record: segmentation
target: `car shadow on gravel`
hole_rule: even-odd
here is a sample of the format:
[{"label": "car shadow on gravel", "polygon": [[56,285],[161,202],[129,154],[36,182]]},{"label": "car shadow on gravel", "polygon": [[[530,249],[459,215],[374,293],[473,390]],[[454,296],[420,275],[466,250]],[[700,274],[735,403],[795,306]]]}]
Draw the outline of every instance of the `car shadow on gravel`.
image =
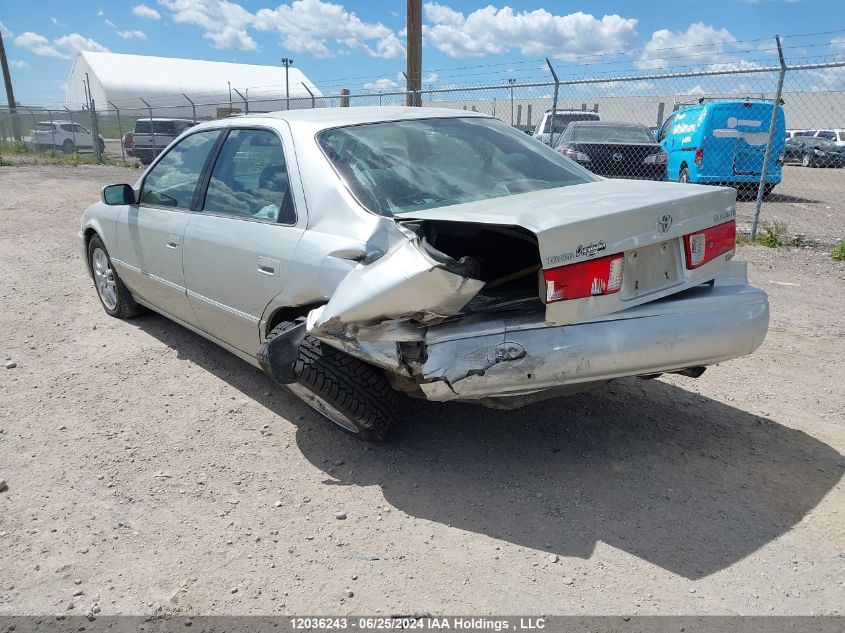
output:
[{"label": "car shadow on gravel", "polygon": [[[297,425],[296,444],[311,464],[326,473],[325,485],[380,486],[387,503],[408,515],[563,556],[590,557],[599,540],[686,578],[701,578],[732,565],[783,534],[798,523],[841,480],[845,458],[828,445],[803,432],[659,380],[623,379],[596,391],[547,401],[516,411],[498,411],[460,403],[408,402],[399,432],[389,445],[367,445],[340,432],[283,389],[270,403],[263,395],[273,383],[262,373],[209,342],[159,317],[151,316],[132,321],[142,329],[247,396]],[[332,465],[342,458],[343,469]]]}]

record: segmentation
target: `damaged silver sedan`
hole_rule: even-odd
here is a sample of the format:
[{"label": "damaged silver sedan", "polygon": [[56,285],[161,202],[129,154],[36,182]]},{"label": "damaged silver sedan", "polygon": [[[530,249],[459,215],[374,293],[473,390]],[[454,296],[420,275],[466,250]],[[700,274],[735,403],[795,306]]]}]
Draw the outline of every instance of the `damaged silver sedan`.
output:
[{"label": "damaged silver sedan", "polygon": [[437,401],[462,400],[505,409],[594,387],[616,378],[674,372],[698,377],[707,365],[752,353],[763,342],[768,326],[767,294],[747,284],[745,264],[732,260],[735,250],[735,190],[675,183],[602,179],[494,118],[471,112],[424,108],[329,108],[254,115],[205,123],[190,129],[157,158],[135,185],[111,185],[85,213],[79,235],[84,258],[106,313],[126,319],[148,307],[217,343],[266,372],[344,430],[366,440],[382,440],[391,432],[400,395]]}]

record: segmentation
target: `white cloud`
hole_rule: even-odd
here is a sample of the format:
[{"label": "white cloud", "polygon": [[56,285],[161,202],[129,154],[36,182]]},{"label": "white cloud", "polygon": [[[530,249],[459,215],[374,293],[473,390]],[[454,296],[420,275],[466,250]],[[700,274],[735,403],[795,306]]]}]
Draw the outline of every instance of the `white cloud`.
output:
[{"label": "white cloud", "polygon": [[204,30],[203,37],[211,41],[213,47],[222,49],[233,48],[249,51],[257,50],[258,45],[248,31],[252,30],[274,33],[280,37],[282,46],[287,52],[312,54],[317,57],[326,57],[353,52],[358,52],[371,57],[404,58],[405,50],[398,34],[380,22],[366,22],[340,4],[319,0],[294,0],[286,4],[279,4],[275,9],[263,8],[253,14],[238,4],[229,0],[158,0],[161,7],[169,11],[173,22],[196,25]]},{"label": "white cloud", "polygon": [[60,23],[58,19],[54,17],[51,17],[51,21],[53,25],[60,25]]},{"label": "white cloud", "polygon": [[25,69],[30,67],[28,63],[22,60],[17,60],[13,59],[9,62],[12,67],[20,69]]},{"label": "white cloud", "polygon": [[386,92],[396,91],[402,89],[402,86],[396,81],[386,78],[381,78],[374,82],[364,83],[362,87],[367,90]]},{"label": "white cloud", "polygon": [[104,21],[106,25],[114,29],[117,26],[109,19],[105,19]]},{"label": "white cloud", "polygon": [[279,5],[276,9],[261,9],[256,14],[255,27],[260,30],[277,33],[281,36],[283,47],[295,52],[307,52],[323,58],[337,54],[328,46],[332,42],[341,46],[341,52],[350,50],[360,52],[372,57],[399,58],[405,56],[405,49],[396,32],[381,23],[364,22],[354,13],[345,9],[343,5],[319,0],[295,0],[288,4]]},{"label": "white cloud", "polygon": [[1,21],[0,24],[0,34],[2,34],[2,36],[11,38],[13,35],[12,31],[7,28]]},{"label": "white cloud", "polygon": [[205,30],[203,37],[211,41],[212,47],[220,49],[234,48],[247,51],[257,50],[258,46],[245,29],[254,22],[254,16],[238,4],[224,0],[159,0],[159,4],[170,12],[174,22],[197,25]]},{"label": "white cloud", "polygon": [[832,39],[830,43],[831,48],[839,50],[845,49],[845,36],[841,36]]},{"label": "white cloud", "polygon": [[104,16],[104,13],[101,9],[97,11],[97,17],[101,17]]},{"label": "white cloud", "polygon": [[158,11],[144,4],[133,7],[132,12],[135,16],[149,19],[154,20],[160,20],[161,16]]},{"label": "white cloud", "polygon": [[431,2],[425,4],[424,11],[428,24],[424,25],[423,32],[427,42],[453,58],[503,54],[515,49],[526,55],[541,55],[548,54],[563,58],[588,54],[610,54],[629,50],[635,45],[637,20],[624,18],[618,15],[606,15],[599,19],[589,14],[578,12],[565,15],[555,15],[543,9],[531,11],[515,11],[507,6],[500,8],[489,5],[466,15],[445,5]]},{"label": "white cloud", "polygon": [[736,42],[736,38],[726,29],[718,29],[700,22],[691,24],[685,31],[671,31],[667,29],[658,30],[653,33],[640,58],[634,63],[639,69],[657,69],[674,66],[715,64],[726,60],[725,47]]},{"label": "white cloud", "polygon": [[139,30],[126,30],[124,31],[114,31],[118,36],[123,39],[132,39],[147,40],[147,36],[143,31]]},{"label": "white cloud", "polygon": [[15,38],[14,42],[18,46],[36,55],[42,56],[64,58],[73,58],[79,51],[88,51],[109,52],[108,48],[91,39],[76,33],[72,33],[55,39],[51,42],[45,37],[39,34],[31,32],[25,32]]},{"label": "white cloud", "polygon": [[47,38],[38,34],[31,32],[25,32],[16,37],[14,41],[16,45],[27,50],[35,55],[55,57],[63,57],[65,56],[52,46]]}]

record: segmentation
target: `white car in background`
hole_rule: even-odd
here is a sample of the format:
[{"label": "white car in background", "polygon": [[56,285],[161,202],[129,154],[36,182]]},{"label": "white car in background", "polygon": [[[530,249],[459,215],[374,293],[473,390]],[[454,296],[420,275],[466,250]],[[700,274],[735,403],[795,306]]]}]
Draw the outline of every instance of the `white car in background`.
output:
[{"label": "white car in background", "polygon": [[845,129],[841,128],[829,128],[825,129],[795,131],[791,137],[798,137],[803,136],[819,138],[823,138],[829,140],[839,147],[845,146]]},{"label": "white car in background", "polygon": [[[43,121],[36,124],[34,129],[29,132],[36,151],[45,151],[51,149],[60,150],[67,154],[82,149],[94,150],[93,133],[87,128],[72,121]],[[99,135],[98,140],[100,153],[104,150],[104,139]]]}]

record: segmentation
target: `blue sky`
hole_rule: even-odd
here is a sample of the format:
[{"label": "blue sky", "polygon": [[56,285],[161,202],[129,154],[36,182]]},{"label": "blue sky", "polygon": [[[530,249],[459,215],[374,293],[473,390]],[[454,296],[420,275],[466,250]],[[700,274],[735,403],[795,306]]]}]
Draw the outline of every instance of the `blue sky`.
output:
[{"label": "blue sky", "polygon": [[[503,82],[507,76],[522,80],[540,78],[544,73],[537,61],[551,56],[560,75],[631,71],[644,72],[670,67],[739,63],[774,64],[771,37],[775,34],[822,34],[787,38],[787,57],[828,61],[845,56],[845,3],[840,0],[748,0],[602,1],[584,2],[528,0],[501,2],[447,0],[424,2],[424,83],[432,85]],[[404,69],[404,0],[331,2],[320,0],[296,0],[281,4],[267,0],[136,0],[130,1],[0,0],[0,21],[18,102],[37,104],[61,104],[73,57],[79,49],[277,65],[285,55],[325,92],[349,86],[353,91],[390,89],[398,85],[397,75]]]}]

